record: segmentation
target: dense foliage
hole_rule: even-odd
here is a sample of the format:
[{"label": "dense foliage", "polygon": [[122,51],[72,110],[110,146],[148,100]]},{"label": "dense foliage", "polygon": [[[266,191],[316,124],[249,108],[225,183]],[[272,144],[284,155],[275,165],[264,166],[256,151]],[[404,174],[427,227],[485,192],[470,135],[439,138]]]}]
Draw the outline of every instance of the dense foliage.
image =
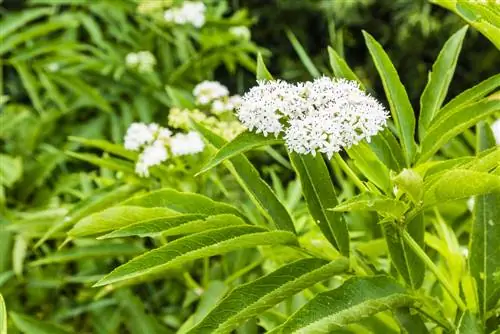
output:
[{"label": "dense foliage", "polygon": [[[500,56],[500,10],[496,2],[439,1],[249,1],[117,0],[35,0],[0,4],[0,150],[0,334],[13,333],[298,333],[494,333],[500,327],[500,122]],[[320,113],[334,105],[336,117]],[[291,80],[299,84],[281,83],[275,79]]]}]

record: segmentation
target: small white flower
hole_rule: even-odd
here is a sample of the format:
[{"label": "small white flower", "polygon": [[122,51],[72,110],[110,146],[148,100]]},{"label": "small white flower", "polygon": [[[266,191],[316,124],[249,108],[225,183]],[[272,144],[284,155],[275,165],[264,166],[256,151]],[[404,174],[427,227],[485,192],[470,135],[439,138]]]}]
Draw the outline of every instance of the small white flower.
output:
[{"label": "small white flower", "polygon": [[236,26],[229,28],[229,32],[234,36],[245,40],[249,40],[251,36],[251,33],[249,29],[245,26]]},{"label": "small white flower", "polygon": [[180,156],[184,155],[195,154],[203,151],[205,146],[205,145],[201,137],[197,132],[192,131],[186,134],[178,133],[172,137],[170,143],[171,147],[171,151],[174,156]]},{"label": "small white flower", "polygon": [[500,119],[495,120],[491,126],[492,131],[497,145],[500,145]]},{"label": "small white flower", "polygon": [[216,81],[204,81],[195,86],[193,90],[193,94],[196,99],[198,104],[202,105],[206,105],[215,100],[223,98],[229,95],[229,91],[227,87],[223,85]]},{"label": "small white flower", "polygon": [[141,52],[127,54],[125,59],[126,65],[130,68],[136,69],[139,73],[147,73],[152,72],[156,64],[156,60],[153,54],[149,51],[139,51]]},{"label": "small white flower", "polygon": [[165,146],[164,142],[160,140],[156,140],[152,145],[146,146],[144,150],[140,155],[138,160],[136,164],[136,173],[142,177],[149,177],[149,168],[156,165],[160,164],[168,159],[168,153]]},{"label": "small white flower", "polygon": [[227,110],[228,110],[227,105],[227,104],[220,100],[216,100],[214,101],[213,101],[211,109],[212,113],[217,114],[222,113]]},{"label": "small white flower", "polygon": [[129,127],[125,136],[124,141],[124,145],[127,150],[137,151],[144,145],[149,144],[154,141],[155,132],[151,130],[149,126],[143,123],[132,123]]},{"label": "small white flower", "polygon": [[47,70],[50,72],[57,72],[60,68],[60,67],[59,63],[55,62],[51,63],[47,65]]},{"label": "small white flower", "polygon": [[201,2],[185,1],[181,7],[173,8],[169,9],[164,12],[164,17],[165,21],[177,24],[179,25],[190,24],[197,28],[201,28],[205,23],[205,16],[206,6]]}]

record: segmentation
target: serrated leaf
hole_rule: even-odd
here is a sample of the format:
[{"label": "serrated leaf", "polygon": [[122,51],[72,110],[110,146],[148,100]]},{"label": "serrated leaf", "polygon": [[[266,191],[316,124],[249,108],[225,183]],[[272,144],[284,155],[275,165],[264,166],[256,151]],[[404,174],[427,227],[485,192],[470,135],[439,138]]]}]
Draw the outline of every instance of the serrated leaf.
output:
[{"label": "serrated leaf", "polygon": [[329,58],[330,64],[336,77],[356,81],[360,85],[361,89],[366,90],[362,82],[352,70],[343,58],[332,48],[328,47]]},{"label": "serrated leaf", "polygon": [[257,68],[256,72],[257,80],[273,80],[273,76],[271,75],[267,69],[262,57],[262,54],[259,52],[257,55]]},{"label": "serrated leaf", "polygon": [[29,316],[20,314],[14,312],[10,312],[9,314],[15,326],[21,331],[26,333],[35,334],[69,334],[70,332],[59,326],[55,324],[38,320]]},{"label": "serrated leaf", "polygon": [[100,286],[131,279],[141,276],[159,273],[193,260],[226,253],[234,250],[259,246],[264,245],[274,245],[285,244],[296,245],[297,242],[295,237],[292,233],[283,231],[270,231],[256,226],[244,226],[230,227],[212,230],[184,237],[176,240],[166,245],[135,258],[114,270],[109,274],[94,285]]},{"label": "serrated leaf", "polygon": [[500,191],[500,176],[488,173],[474,171],[463,169],[453,169],[439,175],[436,180],[429,185],[425,182],[424,203],[424,207],[427,207],[453,200],[468,198],[472,196],[498,192]]},{"label": "serrated leaf", "polygon": [[168,208],[148,208],[137,206],[124,206],[112,207],[100,212],[91,215],[80,220],[67,234],[71,237],[80,237],[101,234],[130,225],[142,220],[173,216],[179,213]]},{"label": "serrated leaf", "polygon": [[406,164],[410,166],[416,152],[416,145],[414,140],[415,126],[415,117],[414,112],[405,89],[392,62],[379,43],[369,34],[363,31],[366,43],[373,60],[381,78],[387,98],[389,102],[392,116],[394,120],[406,159]]},{"label": "serrated leaf", "polygon": [[284,266],[269,274],[256,280],[237,287],[226,297],[195,327],[188,332],[193,334],[198,333],[229,333],[246,320],[257,315],[299,292],[317,283],[330,278],[347,270],[349,266],[349,261],[343,257],[332,262],[315,258],[299,260]]},{"label": "serrated leaf", "polygon": [[0,294],[0,334],[7,334],[7,311],[4,299],[1,293]]},{"label": "serrated leaf", "polygon": [[391,190],[390,173],[387,167],[372,150],[368,144],[364,142],[360,142],[359,144],[353,146],[346,150],[347,154],[353,159],[355,166],[361,171],[365,177],[386,193]]},{"label": "serrated leaf", "polygon": [[136,196],[121,203],[121,205],[130,206],[138,206],[148,208],[162,207],[170,209],[180,213],[194,213],[208,215],[224,214],[224,213],[236,215],[245,219],[245,216],[236,208],[228,204],[214,201],[208,197],[199,194],[183,192],[168,188],[158,190],[149,192],[143,195]]},{"label": "serrated leaf", "polygon": [[200,232],[207,230],[238,225],[244,225],[247,223],[237,216],[228,214],[224,214],[206,217],[208,216],[197,214],[183,214],[170,217],[142,221],[116,230],[99,238],[100,239],[134,236],[144,237],[149,236],[154,236],[160,234],[167,236],[186,234],[190,234]]},{"label": "serrated leaf", "polygon": [[268,145],[271,145],[284,142],[283,140],[270,136],[266,137],[261,134],[257,134],[253,132],[245,131],[219,149],[209,162],[199,171],[197,175],[205,172],[215,167],[224,161],[230,158],[256,148]]},{"label": "serrated leaf", "polygon": [[439,110],[445,98],[452,78],[454,73],[463,40],[467,31],[468,26],[465,26],[449,38],[444,45],[437,58],[428,77],[430,77],[420,99],[419,138],[423,138],[432,120]]},{"label": "serrated leaf", "polygon": [[100,257],[110,258],[120,256],[129,256],[136,255],[143,252],[144,248],[138,246],[133,244],[103,244],[105,245],[100,245],[81,247],[77,247],[73,249],[65,250],[56,252],[38,260],[31,262],[29,266],[35,266],[58,263],[63,263],[87,259],[102,258]]},{"label": "serrated leaf", "polygon": [[293,166],[299,176],[306,202],[310,213],[314,220],[330,243],[344,255],[349,257],[349,236],[346,222],[341,214],[327,210],[338,205],[338,201],[333,184],[326,165],[321,155],[300,155],[295,153],[289,152],[289,156]]},{"label": "serrated leaf", "polygon": [[[473,213],[473,220],[470,241],[469,269],[476,282],[478,299],[479,299],[479,310],[484,324],[486,320],[486,315],[489,310],[494,308],[496,303],[500,298],[500,285],[495,280],[495,271],[499,270],[500,266],[500,254],[499,250],[500,238],[500,185],[497,192],[476,197]],[[496,145],[495,140],[488,124],[483,123],[478,126],[478,150],[482,151]],[[474,182],[483,182],[483,180],[478,180]]]},{"label": "serrated leaf", "polygon": [[[224,162],[226,166],[255,204],[269,221],[273,223],[279,229],[289,231],[295,233],[295,229],[292,218],[286,208],[276,196],[269,186],[260,176],[257,170],[244,155],[232,157],[229,161]],[[226,144],[225,140],[200,124],[194,123],[195,128],[201,133],[210,144],[219,149]]]},{"label": "serrated leaf", "polygon": [[401,218],[408,209],[408,205],[401,201],[384,196],[368,192],[361,193],[363,194],[352,197],[333,208],[331,210],[339,212],[350,211],[355,211],[359,210],[364,211],[373,211],[377,212],[382,216],[397,219]]},{"label": "serrated leaf", "polygon": [[482,100],[478,102],[464,106],[459,106],[447,113],[445,117],[442,117],[435,121],[432,126],[428,129],[427,133],[422,142],[421,149],[421,154],[418,160],[419,163],[424,162],[430,158],[445,144],[451,139],[468,128],[496,112],[500,111],[500,101],[496,100]]},{"label": "serrated leaf", "polygon": [[320,293],[308,303],[291,316],[280,328],[278,332],[287,334],[296,333],[328,333],[344,326],[358,321],[383,311],[389,310],[404,306],[411,306],[414,302],[414,298],[406,292],[404,288],[388,277],[380,276],[360,278],[357,277],[349,279],[340,287],[331,291]]}]

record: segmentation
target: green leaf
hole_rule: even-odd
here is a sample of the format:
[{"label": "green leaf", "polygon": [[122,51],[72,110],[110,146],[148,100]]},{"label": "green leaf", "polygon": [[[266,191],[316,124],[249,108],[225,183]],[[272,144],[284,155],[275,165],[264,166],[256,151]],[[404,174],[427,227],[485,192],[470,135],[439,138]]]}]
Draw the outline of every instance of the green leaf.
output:
[{"label": "green leaf", "polygon": [[230,214],[224,214],[206,217],[205,215],[195,214],[183,214],[170,217],[142,221],[116,230],[99,238],[100,239],[134,236],[145,237],[149,237],[161,234],[165,236],[170,236],[184,234],[189,234],[201,232],[206,230],[245,224],[247,223],[240,218]]},{"label": "green leaf", "polygon": [[43,113],[44,110],[39,93],[39,86],[38,81],[35,77],[30,68],[26,63],[17,61],[12,64],[18,73],[22,81],[24,87],[34,107],[39,113]]},{"label": "green leaf", "polygon": [[327,209],[338,205],[338,201],[332,181],[327,167],[321,155],[300,155],[295,153],[289,152],[290,160],[300,179],[304,195],[309,211],[323,233],[330,243],[344,255],[349,256],[349,236],[346,222],[341,214]]},{"label": "green leaf", "polygon": [[401,82],[396,70],[390,59],[381,46],[371,35],[363,31],[365,41],[377,69],[382,80],[385,92],[390,105],[391,113],[397,128],[398,134],[401,141],[406,160],[406,164],[409,166],[413,160],[416,150],[416,145],[414,140],[415,126],[415,117],[414,112],[405,89]]},{"label": "green leaf", "polygon": [[56,252],[38,260],[31,262],[29,266],[35,266],[58,263],[63,263],[87,259],[102,258],[100,257],[109,258],[124,256],[129,256],[136,255],[143,252],[144,248],[138,246],[133,244],[102,244],[104,245],[99,245],[83,247],[77,247],[72,249]]},{"label": "green leaf", "polygon": [[81,153],[71,152],[65,152],[65,154],[73,158],[84,161],[89,163],[100,167],[123,172],[129,174],[135,175],[135,168],[133,163],[125,160],[115,158],[107,157],[102,158],[94,154]]},{"label": "green leaf", "polygon": [[281,327],[279,332],[288,334],[297,333],[328,333],[347,325],[358,321],[383,311],[389,310],[404,306],[411,306],[414,302],[414,298],[406,292],[406,290],[390,278],[382,276],[375,276],[364,278],[352,278],[348,280],[340,287],[331,291],[320,293],[308,303],[291,316]]},{"label": "green leaf", "polygon": [[378,212],[381,216],[391,218],[397,219],[401,218],[408,209],[408,205],[401,201],[384,196],[368,192],[361,193],[363,194],[352,197],[333,208],[332,210],[338,212],[362,210],[363,211],[373,211]]},{"label": "green leaf", "polygon": [[137,206],[149,208],[161,207],[170,209],[180,213],[194,213],[208,215],[224,214],[224,213],[236,215],[245,219],[245,216],[236,208],[228,204],[214,201],[208,197],[198,194],[180,192],[176,190],[168,188],[158,190],[149,192],[143,195],[136,196],[121,203],[122,205],[131,206]]},{"label": "green leaf", "polygon": [[20,331],[31,334],[68,334],[72,332],[70,332],[55,324],[38,320],[29,316],[11,312],[9,314],[14,324]]},{"label": "green leaf", "polygon": [[[500,285],[495,279],[495,273],[500,267],[500,254],[499,250],[500,238],[500,188],[494,193],[475,197],[472,228],[470,242],[469,269],[476,282],[479,301],[479,309],[482,316],[483,324],[486,320],[486,313],[495,307],[495,305],[500,298]],[[485,150],[496,145],[491,129],[488,124],[483,123],[478,126],[478,150]],[[479,179],[474,182],[484,182]]]},{"label": "green leaf", "polygon": [[342,57],[332,48],[328,47],[329,58],[330,64],[336,77],[340,78],[344,78],[348,80],[356,81],[360,85],[361,89],[365,90],[366,89],[361,81],[353,71]]},{"label": "green leaf", "polygon": [[135,258],[123,265],[117,268],[105,277],[95,284],[95,286],[100,286],[161,272],[176,267],[193,260],[221,254],[240,249],[254,247],[264,245],[274,245],[285,244],[296,245],[297,242],[295,237],[292,233],[283,231],[268,231],[262,228],[243,225],[245,226],[230,227],[212,230],[184,237],[176,240],[166,245]]},{"label": "green leaf", "polygon": [[70,136],[68,139],[73,142],[81,144],[87,147],[96,148],[109,153],[131,160],[136,161],[138,154],[129,150],[125,149],[123,145],[115,144],[105,140],[91,139]]},{"label": "green leaf", "polygon": [[455,136],[464,131],[481,120],[486,118],[496,112],[500,111],[500,101],[496,100],[481,100],[481,101],[471,104],[453,109],[444,116],[437,119],[429,129],[422,142],[421,149],[421,154],[418,160],[419,163],[424,162],[430,158],[446,143]]},{"label": "green leaf", "polygon": [[475,315],[470,312],[471,311],[466,311],[459,317],[457,327],[456,334],[483,334],[484,330],[481,329],[480,325],[477,320]]},{"label": "green leaf", "polygon": [[[382,227],[391,259],[391,264],[395,267],[397,271],[409,286],[416,290],[422,285],[425,274],[425,264],[415,252],[414,250],[405,243],[400,230],[394,223],[390,222],[382,225]],[[406,230],[417,244],[423,249],[425,245],[424,240],[425,225],[423,215],[422,213],[417,215],[407,223]]]},{"label": "green leaf", "polygon": [[20,28],[25,26],[29,22],[37,19],[43,16],[48,15],[54,12],[54,8],[40,8],[26,9],[26,8],[21,11],[17,12],[9,12],[9,15],[4,16],[4,17],[0,23],[0,40],[4,39],[11,33],[16,31]]},{"label": "green leaf", "polygon": [[419,334],[428,334],[430,333],[421,317],[417,314],[414,314],[410,309],[405,307],[406,308],[399,308],[394,312],[401,326],[406,331],[400,331],[404,333]]},{"label": "green leaf", "polygon": [[245,131],[229,142],[220,148],[212,158],[197,174],[198,175],[211,169],[228,159],[237,155],[262,146],[271,145],[284,142],[283,140],[270,136],[266,137],[261,134],[258,134],[253,132]]},{"label": "green leaf", "polygon": [[286,32],[287,36],[291,43],[294,49],[298,55],[303,64],[311,75],[313,77],[318,77],[321,75],[317,68],[315,66],[313,62],[308,55],[292,31],[288,30]]},{"label": "green leaf", "polygon": [[424,189],[424,182],[422,176],[412,169],[403,169],[403,171],[393,178],[394,183],[408,195],[412,202],[419,205],[423,195]]},{"label": "green leaf", "polygon": [[86,217],[79,221],[67,234],[71,237],[81,237],[105,233],[126,226],[130,225],[142,220],[173,216],[177,214],[176,211],[166,208],[148,208],[137,206],[124,206],[111,207],[105,210]]},{"label": "green leaf", "polygon": [[437,114],[446,96],[452,78],[454,73],[460,51],[468,26],[465,26],[449,38],[443,47],[433,65],[432,70],[429,74],[427,84],[421,96],[420,101],[419,136],[421,140],[424,136],[426,131],[435,115]]},{"label": "green leaf", "polygon": [[22,159],[19,157],[14,157],[4,154],[0,154],[0,186],[3,185],[7,187],[11,187],[14,183],[22,177],[23,170]]},{"label": "green leaf", "polygon": [[273,77],[267,69],[262,57],[262,54],[259,52],[257,56],[257,70],[256,72],[257,80],[273,80]]},{"label": "green leaf", "polygon": [[377,156],[366,142],[361,142],[358,144],[353,146],[346,150],[347,154],[353,159],[356,166],[363,174],[366,178],[372,182],[386,193],[390,192],[391,188],[390,174],[389,170],[383,162]]},{"label": "green leaf", "polygon": [[[240,155],[232,158],[224,163],[227,168],[236,179],[255,204],[269,221],[274,223],[277,228],[295,233],[295,229],[292,218],[285,207],[276,196],[267,183],[260,177],[259,173],[244,155]],[[195,128],[204,136],[206,140],[216,148],[219,149],[226,144],[225,140],[200,124],[194,123]]]},{"label": "green leaf", "polygon": [[4,299],[1,293],[0,296],[0,334],[7,334],[7,311]]},{"label": "green leaf", "polygon": [[317,283],[330,278],[347,270],[349,266],[349,261],[343,257],[332,262],[314,258],[300,260],[286,265],[267,275],[249,283],[237,287],[226,297],[195,327],[188,333],[230,333],[245,321],[260,314],[273,306],[303,290]]},{"label": "green leaf", "polygon": [[453,200],[468,198],[472,196],[498,192],[500,191],[500,176],[488,173],[474,171],[463,169],[452,169],[437,176],[430,184],[424,183],[425,190],[424,195],[424,207],[427,207]]},{"label": "green leaf", "polygon": [[401,147],[393,134],[390,129],[386,128],[375,136],[372,137],[370,143],[368,144],[373,152],[375,153],[378,158],[385,166],[391,170],[398,172],[404,168],[405,164],[405,159]]}]

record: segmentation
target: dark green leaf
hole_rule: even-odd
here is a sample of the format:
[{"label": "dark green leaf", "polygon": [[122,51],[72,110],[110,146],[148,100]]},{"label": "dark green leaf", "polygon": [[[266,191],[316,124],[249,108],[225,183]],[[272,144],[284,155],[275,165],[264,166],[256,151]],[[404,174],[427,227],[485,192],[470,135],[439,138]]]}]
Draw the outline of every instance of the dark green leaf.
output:
[{"label": "dark green leaf", "polygon": [[313,62],[308,55],[292,31],[288,30],[286,32],[287,36],[298,55],[303,64],[306,68],[311,76],[314,77],[318,77],[321,75],[317,68],[315,66]]},{"label": "dark green leaf", "polygon": [[48,322],[44,322],[28,316],[12,312],[8,313],[14,324],[20,331],[31,334],[68,334],[72,332],[66,330],[59,326]]}]

